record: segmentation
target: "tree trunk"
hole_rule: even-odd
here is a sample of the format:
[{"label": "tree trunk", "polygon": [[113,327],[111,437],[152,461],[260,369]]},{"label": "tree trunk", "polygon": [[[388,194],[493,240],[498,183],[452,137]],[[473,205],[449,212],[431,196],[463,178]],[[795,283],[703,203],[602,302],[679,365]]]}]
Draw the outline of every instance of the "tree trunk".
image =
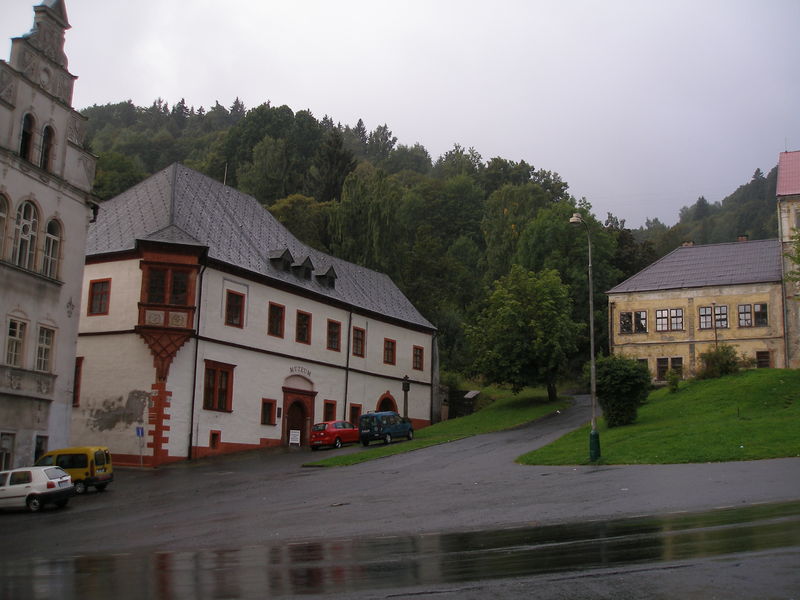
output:
[{"label": "tree trunk", "polygon": [[558,400],[558,396],[555,382],[548,382],[547,385],[548,398],[550,402],[554,402]]}]

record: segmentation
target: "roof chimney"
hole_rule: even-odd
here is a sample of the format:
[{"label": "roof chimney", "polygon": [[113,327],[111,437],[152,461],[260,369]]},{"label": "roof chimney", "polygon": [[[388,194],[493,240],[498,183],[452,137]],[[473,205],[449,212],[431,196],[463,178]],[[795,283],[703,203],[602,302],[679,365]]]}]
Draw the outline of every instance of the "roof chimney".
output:
[{"label": "roof chimney", "polygon": [[746,242],[749,240],[749,236],[746,234],[742,235],[739,235],[737,238],[737,242]]},{"label": "roof chimney", "polygon": [[682,247],[692,247],[694,246],[694,242],[690,240],[687,240],[682,243]]}]

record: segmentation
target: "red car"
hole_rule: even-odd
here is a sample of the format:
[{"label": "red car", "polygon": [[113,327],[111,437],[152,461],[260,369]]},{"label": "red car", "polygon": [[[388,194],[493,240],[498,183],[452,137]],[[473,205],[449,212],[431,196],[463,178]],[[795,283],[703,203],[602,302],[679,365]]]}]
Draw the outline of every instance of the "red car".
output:
[{"label": "red car", "polygon": [[359,443],[359,429],[351,423],[340,420],[332,421],[317,423],[312,428],[310,445],[312,450],[316,450],[323,446],[331,446],[338,448],[347,443]]}]

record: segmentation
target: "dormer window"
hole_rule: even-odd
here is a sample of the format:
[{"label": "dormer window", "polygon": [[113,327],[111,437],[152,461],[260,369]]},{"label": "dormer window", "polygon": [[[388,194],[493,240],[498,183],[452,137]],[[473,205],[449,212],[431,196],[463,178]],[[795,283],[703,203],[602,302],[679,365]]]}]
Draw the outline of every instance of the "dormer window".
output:
[{"label": "dormer window", "polygon": [[306,257],[302,262],[294,263],[291,267],[293,272],[299,277],[303,279],[310,280],[313,270],[313,264],[309,257]]},{"label": "dormer window", "polygon": [[332,289],[335,288],[335,284],[337,277],[337,275],[334,268],[331,266],[328,270],[323,273],[316,276],[319,283],[325,287]]},{"label": "dormer window", "polygon": [[293,258],[288,249],[273,251],[270,255],[270,261],[274,268],[285,272],[289,272],[292,266]]}]

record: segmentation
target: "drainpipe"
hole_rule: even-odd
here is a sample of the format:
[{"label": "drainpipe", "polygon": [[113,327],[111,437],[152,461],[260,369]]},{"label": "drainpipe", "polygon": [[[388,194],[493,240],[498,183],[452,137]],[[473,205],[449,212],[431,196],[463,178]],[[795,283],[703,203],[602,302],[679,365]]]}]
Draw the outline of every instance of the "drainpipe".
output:
[{"label": "drainpipe", "polygon": [[347,341],[346,356],[345,379],[343,406],[343,420],[348,421],[347,409],[348,401],[349,379],[349,372],[351,349],[352,321],[352,309],[348,315],[348,322]]},{"label": "drainpipe", "polygon": [[782,275],[781,284],[781,305],[783,316],[783,332],[784,354],[784,368],[789,368],[791,363],[789,354],[791,350],[788,331],[789,327],[788,318],[789,318],[786,293],[787,294],[785,277]]},{"label": "drainpipe", "polygon": [[614,313],[615,309],[615,302],[609,302],[608,319],[609,345],[609,355],[614,355],[615,337],[615,331],[614,327],[615,323]]},{"label": "drainpipe", "polygon": [[199,276],[197,308],[197,321],[195,339],[195,345],[192,392],[190,410],[190,424],[188,442],[188,451],[187,453],[189,461],[193,459],[193,442],[195,409],[197,389],[198,358],[199,352],[199,332],[201,321],[202,295],[204,274],[206,266],[202,264]]},{"label": "drainpipe", "polygon": [[[438,338],[438,330],[432,334],[431,343],[431,378],[429,412],[429,423],[433,424],[441,421],[442,410],[441,397],[439,393],[439,385],[440,381],[439,374],[439,361]],[[438,416],[436,413],[438,408]]]}]

